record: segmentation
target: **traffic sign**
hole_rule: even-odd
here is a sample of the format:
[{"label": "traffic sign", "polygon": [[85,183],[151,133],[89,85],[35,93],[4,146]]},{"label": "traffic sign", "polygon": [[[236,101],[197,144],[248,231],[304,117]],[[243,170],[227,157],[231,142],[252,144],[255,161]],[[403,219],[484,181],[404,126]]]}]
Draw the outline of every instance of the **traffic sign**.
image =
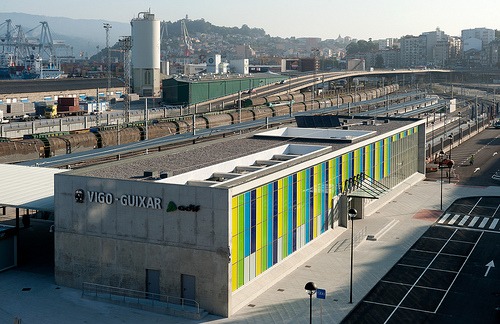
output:
[{"label": "traffic sign", "polygon": [[326,290],[324,289],[317,289],[316,292],[317,298],[322,299],[326,299]]}]

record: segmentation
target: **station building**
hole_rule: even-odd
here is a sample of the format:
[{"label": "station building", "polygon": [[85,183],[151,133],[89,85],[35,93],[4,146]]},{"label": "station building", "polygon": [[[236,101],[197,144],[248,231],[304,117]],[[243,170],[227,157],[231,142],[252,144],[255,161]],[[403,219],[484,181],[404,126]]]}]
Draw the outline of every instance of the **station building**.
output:
[{"label": "station building", "polygon": [[339,116],[341,126],[336,128],[290,127],[267,130],[250,136],[242,135],[120,161],[54,174],[55,239],[55,281],[60,285],[81,288],[84,282],[179,297],[198,302],[200,307],[215,315],[230,316],[318,250],[307,250],[314,241],[330,238],[334,228],[347,226],[347,210],[352,207],[358,210],[358,217],[364,217],[373,202],[389,193],[410,177],[423,177],[425,170],[425,121],[414,119],[368,119]]}]

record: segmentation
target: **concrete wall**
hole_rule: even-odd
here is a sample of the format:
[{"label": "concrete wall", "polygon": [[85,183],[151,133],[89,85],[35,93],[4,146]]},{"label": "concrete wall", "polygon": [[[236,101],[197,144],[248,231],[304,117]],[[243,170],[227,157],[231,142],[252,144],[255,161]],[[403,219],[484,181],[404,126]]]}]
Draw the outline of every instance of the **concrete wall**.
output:
[{"label": "concrete wall", "polygon": [[[228,280],[229,251],[228,234],[229,196],[225,189],[198,188],[149,182],[91,178],[70,174],[55,179],[55,277],[57,284],[78,288],[85,282],[89,282],[136,290],[146,291],[146,269],[160,270],[160,293],[181,298],[181,273],[196,277],[196,299],[202,308],[212,313],[228,317],[229,293]],[[121,199],[122,195],[135,195],[155,199],[161,199],[161,209],[152,200],[150,206],[123,206]],[[179,206],[199,205],[199,211],[166,211],[172,203]],[[85,197],[83,203],[76,202],[75,194],[80,189]],[[95,196],[91,192],[102,192],[102,202],[93,201]]]}]

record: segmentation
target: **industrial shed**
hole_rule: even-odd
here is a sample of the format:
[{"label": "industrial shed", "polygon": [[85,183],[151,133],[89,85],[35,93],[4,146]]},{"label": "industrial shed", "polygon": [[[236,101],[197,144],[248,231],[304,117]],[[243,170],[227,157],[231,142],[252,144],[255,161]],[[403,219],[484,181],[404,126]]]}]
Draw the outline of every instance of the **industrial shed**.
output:
[{"label": "industrial shed", "polygon": [[163,100],[166,104],[177,105],[190,105],[215,99],[234,94],[240,91],[244,92],[249,90],[278,82],[287,78],[286,77],[274,74],[266,74],[262,73],[254,76],[236,77],[220,75],[186,78],[174,78],[163,80]]}]

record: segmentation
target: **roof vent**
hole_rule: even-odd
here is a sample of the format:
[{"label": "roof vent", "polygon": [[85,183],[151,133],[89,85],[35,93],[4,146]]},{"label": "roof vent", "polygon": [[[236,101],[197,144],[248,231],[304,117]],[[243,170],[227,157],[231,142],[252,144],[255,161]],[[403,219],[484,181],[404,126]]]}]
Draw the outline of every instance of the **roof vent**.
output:
[{"label": "roof vent", "polygon": [[173,172],[169,171],[164,171],[160,172],[160,178],[163,179],[168,178],[173,176]]},{"label": "roof vent", "polygon": [[159,171],[144,171],[144,177],[159,178],[160,174]]}]

